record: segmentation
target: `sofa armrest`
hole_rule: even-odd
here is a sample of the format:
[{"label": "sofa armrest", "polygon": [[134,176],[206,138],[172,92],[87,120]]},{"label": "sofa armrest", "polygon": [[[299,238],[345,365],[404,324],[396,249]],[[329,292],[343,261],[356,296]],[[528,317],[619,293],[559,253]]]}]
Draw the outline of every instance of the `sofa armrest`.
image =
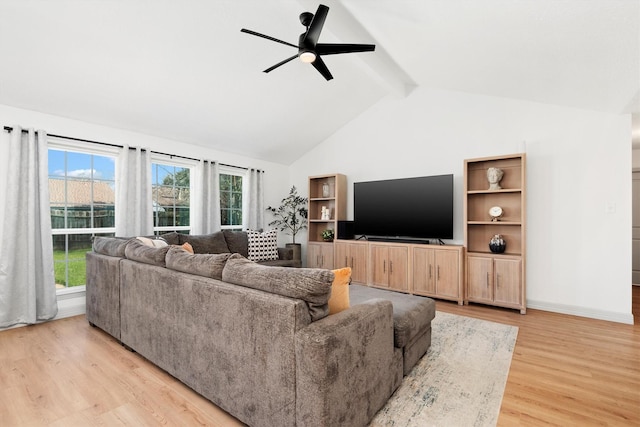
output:
[{"label": "sofa armrest", "polygon": [[279,247],[277,248],[278,252],[278,256],[280,260],[293,260],[293,248]]},{"label": "sofa armrest", "polygon": [[402,362],[394,354],[392,306],[389,301],[374,299],[314,322],[296,333],[296,418],[298,426],[365,426],[390,397],[398,383],[397,379]]}]

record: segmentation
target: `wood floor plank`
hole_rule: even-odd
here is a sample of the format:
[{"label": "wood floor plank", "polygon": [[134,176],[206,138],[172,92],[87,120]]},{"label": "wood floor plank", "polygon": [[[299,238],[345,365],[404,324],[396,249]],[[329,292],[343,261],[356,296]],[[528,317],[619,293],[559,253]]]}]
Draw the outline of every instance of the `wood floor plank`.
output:
[{"label": "wood floor plank", "polygon": [[[52,322],[0,332],[0,426],[115,426],[164,425],[235,427],[243,425],[174,378],[136,354],[125,349],[109,335],[88,325],[83,315]],[[437,310],[517,326],[519,331],[498,422],[498,426],[640,426],[640,287],[633,287],[633,307],[636,325],[627,325],[529,309],[524,316],[516,311],[478,305],[460,306],[454,303],[437,301]]]}]

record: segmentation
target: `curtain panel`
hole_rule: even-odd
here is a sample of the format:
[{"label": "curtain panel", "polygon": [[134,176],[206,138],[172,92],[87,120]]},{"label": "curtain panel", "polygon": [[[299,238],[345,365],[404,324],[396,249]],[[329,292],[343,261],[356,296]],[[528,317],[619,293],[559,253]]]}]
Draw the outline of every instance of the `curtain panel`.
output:
[{"label": "curtain panel", "polygon": [[194,199],[193,223],[191,229],[191,234],[209,234],[221,230],[220,201],[219,166],[217,162],[201,160],[196,167],[196,178],[194,182],[194,193],[201,196]]},{"label": "curtain panel", "polygon": [[18,324],[31,324],[41,321],[53,319],[58,311],[55,282],[48,176],[48,153],[46,132],[30,129],[26,132],[14,125],[10,139],[10,151],[11,159],[5,172],[6,200],[2,234],[4,242],[11,242],[0,247],[0,327],[6,327]]},{"label": "curtain panel", "polygon": [[248,191],[248,197],[246,197],[246,209],[243,210],[248,214],[243,225],[245,229],[256,230],[262,230],[264,226],[264,214],[265,210],[264,203],[264,172],[256,169],[250,169],[248,175],[249,180]]},{"label": "curtain panel", "polygon": [[147,150],[137,147],[131,148],[125,144],[120,154],[116,166],[116,191],[115,222],[116,236],[125,237],[153,235],[153,210],[151,176],[151,153]]}]

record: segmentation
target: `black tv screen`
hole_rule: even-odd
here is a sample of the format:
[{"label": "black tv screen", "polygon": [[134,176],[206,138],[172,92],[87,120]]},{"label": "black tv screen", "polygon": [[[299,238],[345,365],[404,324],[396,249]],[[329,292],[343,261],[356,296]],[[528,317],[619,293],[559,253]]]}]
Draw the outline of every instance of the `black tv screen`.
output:
[{"label": "black tv screen", "polygon": [[444,175],[362,182],[354,182],[354,229],[356,235],[363,235],[368,238],[399,239],[405,238],[430,239],[453,239],[453,175]]}]

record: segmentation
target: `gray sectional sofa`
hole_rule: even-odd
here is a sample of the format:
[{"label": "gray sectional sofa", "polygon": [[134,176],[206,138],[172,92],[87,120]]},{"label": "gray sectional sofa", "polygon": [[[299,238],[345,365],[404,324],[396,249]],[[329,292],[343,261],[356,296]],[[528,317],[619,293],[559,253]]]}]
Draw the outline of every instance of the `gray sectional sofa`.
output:
[{"label": "gray sectional sofa", "polygon": [[[100,328],[243,422],[251,426],[366,426],[400,384],[403,377],[426,351],[431,339],[431,321],[435,313],[433,300],[398,294],[351,285],[352,306],[340,313],[328,315],[328,301],[334,274],[331,270],[273,267],[257,264],[238,254],[190,254],[179,247],[151,248],[135,239],[97,238],[92,252],[87,253],[87,318],[89,323]],[[385,292],[398,300],[381,299]]]}]

